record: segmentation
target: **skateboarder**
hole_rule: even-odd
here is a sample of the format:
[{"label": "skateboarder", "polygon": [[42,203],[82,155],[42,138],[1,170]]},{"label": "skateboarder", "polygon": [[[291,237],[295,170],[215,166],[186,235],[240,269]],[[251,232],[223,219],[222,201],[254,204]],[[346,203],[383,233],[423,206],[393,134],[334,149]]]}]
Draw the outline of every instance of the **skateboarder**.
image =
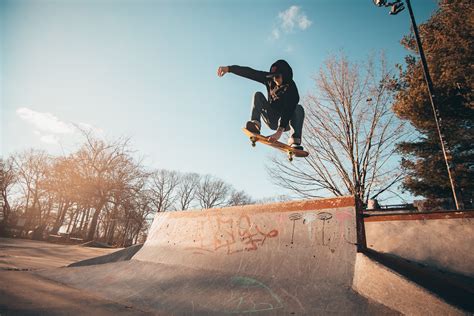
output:
[{"label": "skateboarder", "polygon": [[232,66],[223,66],[219,67],[217,73],[220,78],[229,72],[261,83],[265,85],[267,90],[268,99],[260,92],[256,92],[253,97],[252,106],[251,119],[247,122],[246,127],[249,131],[260,134],[261,124],[261,116],[268,127],[276,132],[269,136],[269,140],[273,142],[278,141],[282,133],[292,129],[292,134],[287,143],[292,147],[303,150],[301,144],[302,130],[305,113],[303,108],[299,103],[299,96],[297,88],[293,78],[292,67],[284,60],[279,60],[271,65],[269,72],[255,70],[251,68],[234,65]]}]

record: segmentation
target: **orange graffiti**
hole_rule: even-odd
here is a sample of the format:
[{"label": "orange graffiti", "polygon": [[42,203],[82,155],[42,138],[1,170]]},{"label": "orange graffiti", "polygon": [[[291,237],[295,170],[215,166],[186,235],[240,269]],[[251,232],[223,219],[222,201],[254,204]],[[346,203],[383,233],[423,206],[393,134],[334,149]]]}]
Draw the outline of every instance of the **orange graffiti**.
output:
[{"label": "orange graffiti", "polygon": [[[216,216],[208,217],[207,223],[201,222],[198,228],[197,234],[199,246],[187,249],[209,252],[215,252],[225,248],[227,254],[232,254],[244,251],[254,251],[263,246],[266,240],[278,236],[278,230],[274,229],[267,232],[251,221],[248,215],[243,214],[236,221],[232,218],[227,218],[219,214]],[[215,227],[211,235],[212,241],[205,242],[204,226],[207,226],[208,228]],[[208,230],[207,233],[211,232]]]}]

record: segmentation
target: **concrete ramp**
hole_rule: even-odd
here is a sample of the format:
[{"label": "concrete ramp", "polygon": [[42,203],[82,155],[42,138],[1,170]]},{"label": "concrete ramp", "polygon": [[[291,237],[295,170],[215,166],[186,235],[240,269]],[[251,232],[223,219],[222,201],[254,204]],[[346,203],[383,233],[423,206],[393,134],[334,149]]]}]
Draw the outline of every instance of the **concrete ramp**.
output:
[{"label": "concrete ramp", "polygon": [[308,282],[314,282],[322,280],[336,284],[351,285],[356,251],[356,235],[354,199],[349,197],[329,199],[261,205],[255,205],[189,212],[169,212],[157,214],[146,243],[133,259],[170,265],[185,266],[196,269],[210,269],[230,273],[236,276],[249,275],[275,279],[287,279]]},{"label": "concrete ramp", "polygon": [[361,315],[375,315],[398,314],[392,310],[361,296],[352,290],[356,252],[356,231],[354,197],[335,198],[182,212],[169,212],[157,214],[146,242],[130,261],[45,271],[42,275],[70,285],[96,293],[106,298],[159,314],[198,315],[248,314],[283,315],[293,314],[324,315],[330,314]]},{"label": "concrete ramp", "polygon": [[371,216],[365,219],[365,224],[368,246],[377,251],[394,255],[449,272],[457,273],[474,279],[474,252],[472,248],[474,244],[474,211],[457,212],[453,211],[406,214],[383,214]]}]

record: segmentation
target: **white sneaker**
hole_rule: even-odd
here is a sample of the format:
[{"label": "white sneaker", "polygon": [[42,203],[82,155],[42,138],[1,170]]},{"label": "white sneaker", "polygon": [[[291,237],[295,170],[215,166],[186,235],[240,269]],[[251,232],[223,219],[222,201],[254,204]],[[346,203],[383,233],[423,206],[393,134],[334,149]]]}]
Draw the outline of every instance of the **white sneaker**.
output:
[{"label": "white sneaker", "polygon": [[300,138],[296,138],[290,137],[288,140],[288,145],[291,146],[294,144],[298,144],[299,145],[301,144],[301,140]]},{"label": "white sneaker", "polygon": [[290,145],[291,147],[292,148],[300,150],[303,150],[304,149],[302,145],[301,147],[301,144],[294,143]]}]

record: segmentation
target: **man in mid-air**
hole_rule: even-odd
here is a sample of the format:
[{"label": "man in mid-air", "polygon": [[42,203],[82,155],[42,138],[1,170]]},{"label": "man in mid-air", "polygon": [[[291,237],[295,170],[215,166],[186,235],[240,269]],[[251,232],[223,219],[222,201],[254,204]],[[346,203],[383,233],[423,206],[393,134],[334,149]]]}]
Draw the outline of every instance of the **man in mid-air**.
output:
[{"label": "man in mid-air", "polygon": [[219,66],[217,73],[220,78],[227,73],[232,73],[261,83],[266,86],[268,99],[260,92],[256,92],[253,97],[251,119],[246,123],[246,128],[253,133],[260,134],[261,126],[261,118],[270,129],[277,131],[269,136],[269,140],[273,142],[278,141],[284,132],[292,130],[292,134],[288,141],[288,145],[297,149],[304,149],[301,145],[302,131],[303,123],[305,115],[303,107],[299,104],[299,94],[295,83],[293,80],[293,71],[289,64],[284,60],[279,60],[271,65],[269,72],[255,70],[251,68],[234,65],[232,66]]}]

